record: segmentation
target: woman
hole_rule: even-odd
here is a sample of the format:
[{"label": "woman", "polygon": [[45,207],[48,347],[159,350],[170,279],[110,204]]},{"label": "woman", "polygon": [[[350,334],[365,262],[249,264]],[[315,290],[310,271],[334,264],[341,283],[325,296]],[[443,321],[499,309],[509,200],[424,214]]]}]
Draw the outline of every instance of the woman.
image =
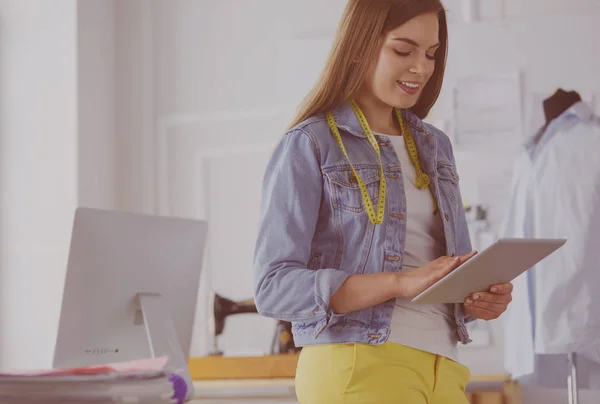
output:
[{"label": "woman", "polygon": [[457,362],[457,344],[470,342],[464,322],[476,318],[492,320],[505,311],[511,297],[512,285],[500,285],[469,297],[462,305],[412,305],[410,299],[473,256],[450,141],[444,133],[421,121],[437,99],[442,85],[448,41],[445,12],[439,0],[350,0],[322,77],[306,101],[291,129],[285,134],[269,162],[264,180],[259,232],[255,255],[255,301],[260,314],[292,323],[295,344],[302,347],[296,374],[297,396],[302,404],[384,403],[466,403],[464,389],[470,377],[469,370]]}]

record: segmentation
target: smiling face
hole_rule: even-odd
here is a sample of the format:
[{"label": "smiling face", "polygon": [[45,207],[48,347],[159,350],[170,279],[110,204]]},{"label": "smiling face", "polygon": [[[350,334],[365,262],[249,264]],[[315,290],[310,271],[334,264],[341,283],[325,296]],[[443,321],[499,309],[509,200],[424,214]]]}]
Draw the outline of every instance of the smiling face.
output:
[{"label": "smiling face", "polygon": [[415,105],[423,89],[435,71],[435,54],[439,46],[439,20],[437,14],[429,13],[415,17],[404,24],[390,31],[382,37],[380,48],[377,58],[370,67],[364,82],[366,89],[380,101],[392,107],[399,108],[410,108]]}]

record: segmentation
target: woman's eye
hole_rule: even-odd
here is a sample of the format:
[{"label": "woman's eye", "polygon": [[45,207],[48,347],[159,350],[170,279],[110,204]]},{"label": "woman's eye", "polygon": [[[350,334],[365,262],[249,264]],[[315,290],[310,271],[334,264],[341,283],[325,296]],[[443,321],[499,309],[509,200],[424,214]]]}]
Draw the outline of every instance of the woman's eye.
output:
[{"label": "woman's eye", "polygon": [[[407,57],[411,55],[412,52],[404,52],[394,49],[395,53],[399,56],[403,57]],[[435,55],[432,55],[426,54],[426,58],[430,60],[435,60]]]},{"label": "woman's eye", "polygon": [[410,52],[403,52],[396,50],[394,50],[397,55],[404,57],[406,57],[410,55]]}]

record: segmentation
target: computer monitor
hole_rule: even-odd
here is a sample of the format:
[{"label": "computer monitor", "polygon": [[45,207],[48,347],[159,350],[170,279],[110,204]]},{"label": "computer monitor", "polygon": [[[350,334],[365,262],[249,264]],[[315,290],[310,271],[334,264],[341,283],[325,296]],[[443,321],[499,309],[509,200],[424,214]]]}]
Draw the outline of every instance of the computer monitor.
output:
[{"label": "computer monitor", "polygon": [[59,325],[53,364],[54,368],[76,367],[164,356],[169,356],[168,365],[187,381],[189,400],[194,394],[193,384],[187,367],[196,308],[200,276],[207,234],[207,221],[196,220],[87,208],[81,207],[75,213]]}]

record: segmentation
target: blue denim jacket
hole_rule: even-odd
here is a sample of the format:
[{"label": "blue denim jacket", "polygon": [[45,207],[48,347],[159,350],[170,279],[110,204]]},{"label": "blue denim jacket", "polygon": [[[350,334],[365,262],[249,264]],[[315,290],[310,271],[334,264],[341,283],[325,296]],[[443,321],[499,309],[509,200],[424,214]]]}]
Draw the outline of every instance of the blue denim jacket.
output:
[{"label": "blue denim jacket", "polygon": [[[401,166],[390,142],[384,137],[378,137],[387,187],[384,222],[375,226],[369,220],[357,182],[346,159],[331,133],[325,115],[317,115],[306,120],[287,132],[277,146],[267,166],[262,189],[262,199],[254,263],[255,301],[258,312],[265,316],[291,322],[295,345],[300,346],[319,344],[352,342],[374,344],[384,343],[390,334],[390,325],[395,299],[364,310],[337,315],[329,307],[330,298],[352,274],[401,271],[404,251],[406,204]],[[447,255],[461,255],[472,251],[451,143],[443,132],[425,123],[408,111],[402,112],[414,138],[423,171],[429,174],[444,226]],[[365,183],[376,207],[379,185],[379,161],[349,103],[345,103],[332,111],[339,128],[347,152],[355,168]],[[462,304],[456,304],[455,311],[457,337],[464,345],[470,341],[466,327]]]}]

